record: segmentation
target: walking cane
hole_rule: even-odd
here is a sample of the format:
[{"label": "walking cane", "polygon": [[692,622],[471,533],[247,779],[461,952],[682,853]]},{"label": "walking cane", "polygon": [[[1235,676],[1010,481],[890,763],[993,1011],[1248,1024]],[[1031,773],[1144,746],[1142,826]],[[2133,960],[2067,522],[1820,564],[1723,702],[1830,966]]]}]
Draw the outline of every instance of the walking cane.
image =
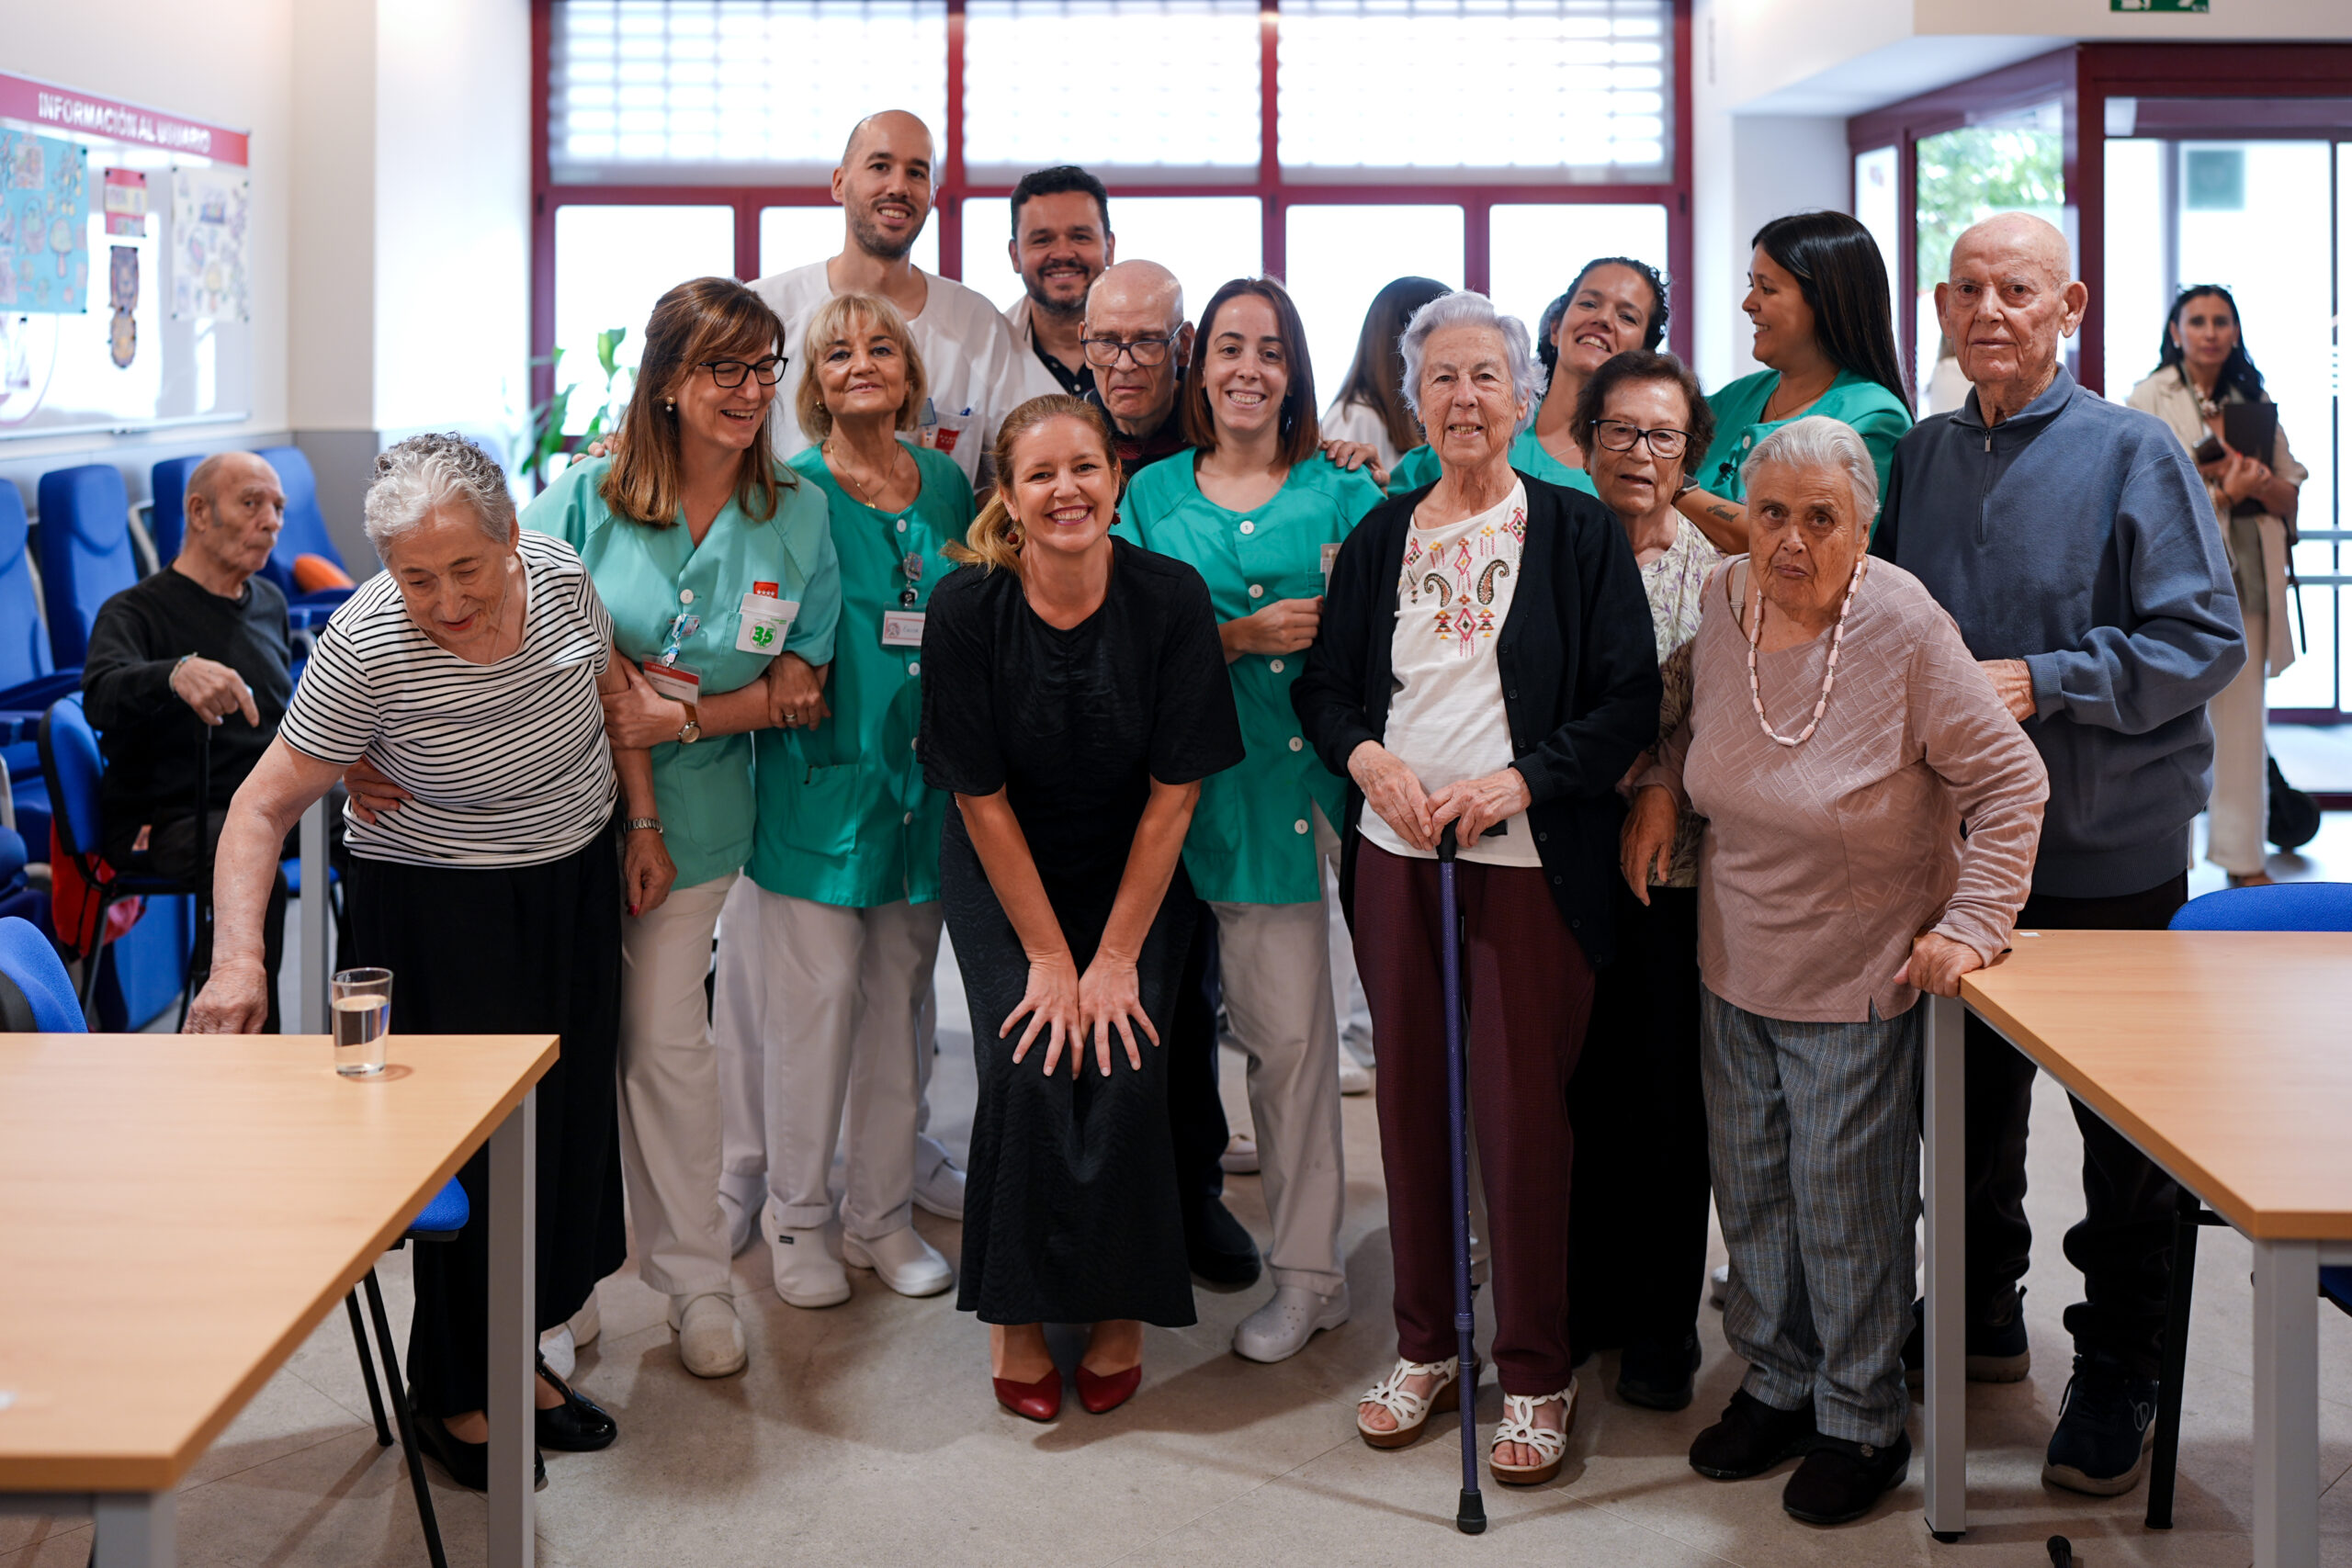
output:
[{"label": "walking cane", "polygon": [[1462,1534],[1482,1534],[1487,1523],[1477,1474],[1476,1403],[1477,1380],[1467,1201],[1465,1061],[1461,996],[1461,964],[1456,874],[1457,835],[1454,822],[1446,824],[1439,844],[1443,998],[1446,1037],[1455,1312],[1458,1348],[1463,1475],[1456,1522]]}]

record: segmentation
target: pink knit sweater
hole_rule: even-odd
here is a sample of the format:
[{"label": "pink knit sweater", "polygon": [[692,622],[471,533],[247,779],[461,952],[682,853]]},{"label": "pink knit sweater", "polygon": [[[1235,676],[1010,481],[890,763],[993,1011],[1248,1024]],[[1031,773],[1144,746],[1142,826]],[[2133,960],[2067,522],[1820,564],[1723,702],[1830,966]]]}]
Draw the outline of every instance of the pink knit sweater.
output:
[{"label": "pink knit sweater", "polygon": [[[2028,891],[2048,787],[2043,763],[1965,647],[1952,620],[1908,572],[1874,559],[1855,599],[1826,713],[1804,746],[1785,748],[1761,733],[1746,677],[1747,639],[1729,587],[1737,560],[1712,574],[1695,648],[1692,709],[1643,783],[1665,784],[1708,820],[1700,858],[1700,958],[1705,984],[1726,1002],[1771,1019],[1827,1022],[1897,1017],[1919,994],[1901,979],[1914,936],[1930,929],[1973,948],[1989,963],[2003,951]],[[1758,685],[1771,727],[1785,736],[1801,732],[1818,695],[1830,637],[1826,632],[1809,643],[1758,656]]]}]

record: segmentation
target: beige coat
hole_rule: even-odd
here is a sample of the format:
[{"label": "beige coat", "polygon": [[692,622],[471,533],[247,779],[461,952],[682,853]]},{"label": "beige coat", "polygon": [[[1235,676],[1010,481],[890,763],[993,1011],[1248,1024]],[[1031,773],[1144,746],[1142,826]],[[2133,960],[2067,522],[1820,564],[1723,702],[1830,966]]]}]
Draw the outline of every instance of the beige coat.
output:
[{"label": "beige coat", "polygon": [[[2228,500],[2217,486],[2207,485],[2230,557],[2242,604],[2259,597],[2267,615],[2267,672],[2274,677],[2283,672],[2296,658],[2286,603],[2288,536],[2284,521],[2268,514],[2233,519]],[[2167,367],[2144,379],[2130,393],[2127,405],[2161,418],[2192,454],[2211,432],[2199,412],[2197,395],[2177,370]],[[2282,421],[2268,463],[2277,476],[2299,486],[2309,477],[2306,469],[2293,459]]]}]

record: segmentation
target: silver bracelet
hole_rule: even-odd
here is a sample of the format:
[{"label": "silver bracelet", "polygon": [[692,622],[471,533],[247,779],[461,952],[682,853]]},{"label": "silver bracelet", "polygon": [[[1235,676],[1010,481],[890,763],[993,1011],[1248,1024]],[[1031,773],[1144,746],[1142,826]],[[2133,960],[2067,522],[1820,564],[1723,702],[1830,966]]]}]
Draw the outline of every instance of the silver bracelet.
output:
[{"label": "silver bracelet", "polygon": [[650,829],[660,835],[663,834],[662,825],[659,818],[627,818],[622,825],[624,832],[631,832],[642,829]]}]

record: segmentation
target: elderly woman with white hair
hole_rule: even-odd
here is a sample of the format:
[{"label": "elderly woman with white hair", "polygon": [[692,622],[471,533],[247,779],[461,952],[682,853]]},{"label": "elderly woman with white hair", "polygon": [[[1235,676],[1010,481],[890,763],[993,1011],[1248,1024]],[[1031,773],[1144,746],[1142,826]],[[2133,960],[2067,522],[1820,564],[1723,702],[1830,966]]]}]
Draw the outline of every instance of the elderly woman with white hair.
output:
[{"label": "elderly woman with white hair", "polygon": [[1474,292],[1438,298],[1417,311],[1400,341],[1406,389],[1441,466],[1436,483],[1374,508],[1340,547],[1316,641],[1291,694],[1306,740],[1351,785],[1345,797],[1341,885],[1381,1051],[1377,1106],[1390,1216],[1399,1361],[1358,1405],[1359,1432],[1372,1447],[1400,1448],[1416,1439],[1432,1410],[1476,1404],[1459,1380],[1452,1297],[1448,1106],[1436,852],[1446,829],[1459,834],[1468,1079],[1489,1219],[1497,1326],[1493,1353],[1506,1404],[1489,1458],[1497,1480],[1532,1485],[1558,1473],[1577,1393],[1567,1338],[1567,1200],[1574,1151],[1565,1097],[1587,1026],[1595,967],[1611,957],[1620,778],[1657,736],[1661,689],[1648,606],[1626,532],[1596,499],[1513,470],[1510,446],[1532,412],[1539,382],[1525,328]]},{"label": "elderly woman with white hair", "polygon": [[1725,1334],[1750,1367],[1721,1421],[1694,1439],[1690,1463],[1714,1479],[1746,1479],[1801,1455],[1782,1506],[1801,1521],[1827,1526],[1858,1518],[1908,1472],[1907,1396],[1899,1352],[1911,1318],[1913,1231],[1919,1206],[1920,992],[1954,997],[1962,976],[1997,960],[2028,893],[2048,784],[2043,764],[1943,611],[1912,575],[1864,553],[1879,495],[1871,449],[1848,424],[1816,415],[1790,423],[1760,440],[1741,468],[1752,550],[1710,574],[1694,652],[1692,706],[1640,789],[1624,837],[1624,876],[1637,889],[1669,858],[1681,809],[1707,818],[1700,856],[1699,950],[1702,984],[1702,1063],[1713,1190],[1732,1262]]},{"label": "elderly woman with white hair", "polygon": [[[388,568],[339,607],[319,641],[277,738],[233,799],[217,852],[215,966],[187,1021],[191,1032],[255,1032],[266,1014],[261,920],[281,842],[301,814],[362,757],[407,795],[398,810],[346,814],[351,962],[391,969],[393,1032],[560,1034],[564,1051],[537,1090],[537,1327],[562,1325],[626,1257],[615,1122],[622,906],[650,909],[665,898],[675,871],[662,846],[648,751],[610,746],[598,693],[624,690],[608,615],[579,556],[560,538],[519,528],[504,473],[483,450],[456,434],[403,440],[379,456],[365,504],[366,530]],[[474,1215],[453,1244],[418,1250],[408,1371],[420,1438],[459,1484],[486,1489],[487,1156],[480,1152],[459,1170]],[[617,1436],[611,1417],[541,1367],[537,1403],[541,1448],[601,1450]],[[626,795],[626,848],[616,853],[616,794]]]}]

